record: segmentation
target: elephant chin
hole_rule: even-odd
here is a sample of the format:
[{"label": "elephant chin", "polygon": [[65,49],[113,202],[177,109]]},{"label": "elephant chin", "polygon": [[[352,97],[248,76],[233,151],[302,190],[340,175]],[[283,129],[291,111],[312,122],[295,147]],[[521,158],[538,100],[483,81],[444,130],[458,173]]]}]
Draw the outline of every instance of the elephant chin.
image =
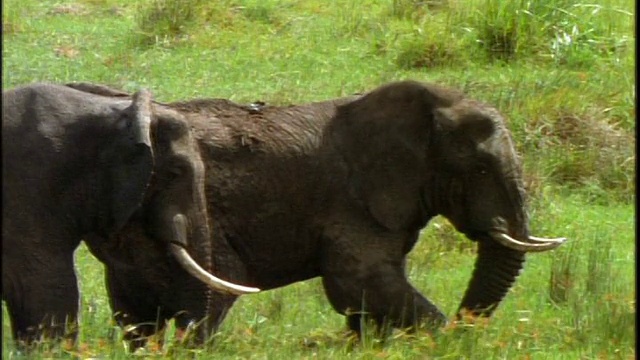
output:
[{"label": "elephant chin", "polygon": [[178,244],[187,244],[187,218],[182,214],[176,214],[173,219],[173,231],[174,239],[177,243],[170,244],[170,251],[179,264],[190,274],[208,286],[215,290],[235,295],[240,295],[260,292],[261,289],[239,285],[220,279],[203,269],[188,253],[184,247]]}]

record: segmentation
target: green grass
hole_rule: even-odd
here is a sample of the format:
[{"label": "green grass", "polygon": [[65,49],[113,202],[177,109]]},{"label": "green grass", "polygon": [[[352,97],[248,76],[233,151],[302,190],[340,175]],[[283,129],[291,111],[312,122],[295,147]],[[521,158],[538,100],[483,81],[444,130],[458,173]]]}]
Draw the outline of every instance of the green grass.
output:
[{"label": "green grass", "polygon": [[[35,81],[92,81],[132,90],[148,86],[159,100],[167,101],[197,97],[220,97],[242,102],[259,100],[279,104],[320,100],[369,90],[385,82],[407,78],[437,82],[462,89],[472,97],[494,104],[506,115],[525,164],[526,183],[531,199],[532,231],[541,236],[567,236],[571,241],[556,252],[530,255],[524,272],[489,324],[467,331],[447,330],[436,339],[396,332],[383,344],[369,336],[356,346],[344,334],[344,320],[329,307],[317,279],[241,299],[231,311],[212,349],[188,350],[171,342],[152,356],[214,358],[448,358],[561,359],[632,358],[635,354],[634,210],[635,190],[635,160],[634,3],[628,0],[604,0],[596,4],[557,0],[549,2],[478,0],[460,2],[403,0],[373,1],[338,0],[258,1],[151,0],[135,2],[119,0],[3,1],[3,89]],[[408,272],[413,283],[448,314],[453,314],[468,280],[474,258],[472,245],[440,218],[424,230],[423,238],[411,255]],[[102,268],[82,246],[76,256],[82,283],[82,323],[79,348],[70,352],[59,346],[41,352],[42,357],[127,358],[119,329],[112,324],[104,290]],[[3,305],[3,358],[16,357]]]},{"label": "green grass", "polygon": [[[634,231],[629,225],[633,220],[633,207],[629,205],[584,205],[584,199],[549,194],[547,200],[539,200],[532,206],[534,232],[566,235],[572,242],[555,252],[530,255],[523,273],[488,325],[463,331],[447,330],[435,340],[423,334],[411,335],[395,332],[384,345],[370,337],[357,346],[345,334],[344,319],[333,311],[324,296],[319,281],[314,280],[240,299],[224,323],[212,349],[189,350],[171,342],[161,351],[149,347],[146,352],[155,356],[180,357],[192,352],[199,358],[357,358],[414,359],[431,358],[456,358],[474,359],[501,358],[562,359],[631,358],[635,351]],[[437,303],[448,314],[453,315],[469,278],[474,258],[472,249],[467,246],[459,247],[461,236],[450,232],[448,223],[439,217],[423,234],[409,261],[408,274],[415,286]],[[83,246],[76,253],[81,280],[83,317],[81,327],[79,354],[83,357],[127,358],[126,349],[121,341],[122,331],[111,323],[103,282],[102,268]],[[3,358],[9,359],[14,352],[5,315],[3,347]],[[74,351],[57,348],[42,352],[43,356],[72,358]],[[602,213],[608,213],[607,219],[602,219]]]}]

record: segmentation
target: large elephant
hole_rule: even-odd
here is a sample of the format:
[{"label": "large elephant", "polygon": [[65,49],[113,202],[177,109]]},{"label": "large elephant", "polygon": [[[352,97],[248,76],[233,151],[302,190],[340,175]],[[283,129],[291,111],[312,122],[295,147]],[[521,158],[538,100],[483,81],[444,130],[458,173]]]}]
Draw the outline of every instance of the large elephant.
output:
[{"label": "large elephant", "polygon": [[[522,268],[526,253],[557,248],[565,239],[544,239],[530,236],[519,160],[503,118],[494,108],[467,98],[459,92],[430,84],[404,81],[387,84],[364,95],[296,106],[242,106],[223,99],[206,99],[154,105],[181,114],[189,124],[200,146],[206,171],[207,210],[212,224],[211,240],[213,272],[232,281],[268,290],[320,276],[330,302],[339,313],[346,315],[348,326],[359,333],[365,316],[378,324],[404,328],[424,324],[432,328],[447,322],[447,317],[408,282],[405,272],[405,258],[416,242],[420,231],[433,216],[441,214],[450,220],[459,231],[478,244],[478,256],[473,275],[456,315],[490,316],[512,285]],[[109,270],[108,282],[123,285],[109,287],[111,297],[143,298],[134,288],[144,281],[133,271]],[[221,322],[237,297],[232,294],[214,293],[209,315],[212,328]],[[131,310],[134,318],[159,304],[152,303]]]},{"label": "large elephant", "polygon": [[[213,290],[240,294],[257,290],[228,283],[211,275],[211,237],[204,192],[205,170],[196,141],[182,115],[167,108],[153,106],[150,93],[143,90],[130,97],[105,87],[82,84],[76,85],[33,84],[2,92],[3,221],[2,234],[2,297],[6,302],[11,321],[13,336],[19,343],[28,344],[41,338],[76,337],[79,296],[72,254],[83,239],[93,253],[111,269],[136,269],[138,278],[146,280],[147,287],[129,290],[138,294],[136,299],[115,296],[113,301],[124,309],[138,306],[138,301],[154,304],[152,320],[175,317],[179,327],[186,328],[189,323],[202,320],[208,313]],[[149,320],[145,313],[121,320],[122,324]],[[127,334],[131,338],[151,331],[142,326],[140,331]]]}]

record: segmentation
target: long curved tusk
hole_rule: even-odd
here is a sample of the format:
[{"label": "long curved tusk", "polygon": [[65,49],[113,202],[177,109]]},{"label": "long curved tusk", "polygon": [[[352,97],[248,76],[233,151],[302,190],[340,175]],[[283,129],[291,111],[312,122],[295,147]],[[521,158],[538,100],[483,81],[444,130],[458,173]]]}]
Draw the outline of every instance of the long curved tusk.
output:
[{"label": "long curved tusk", "polygon": [[[216,290],[236,295],[250,294],[260,292],[260,288],[248,287],[231,283],[214,276],[202,268],[188,253],[184,247],[171,242],[170,247],[171,253],[184,269],[190,274],[210,287]],[[186,216],[179,214],[173,217],[173,230],[174,240],[181,244],[186,244]]]},{"label": "long curved tusk", "polygon": [[490,232],[491,237],[496,241],[502,245],[511,249],[523,252],[539,252],[551,250],[556,248],[566,241],[566,238],[550,239],[544,241],[545,239],[533,237],[534,243],[527,243],[514,239],[508,235],[504,233],[500,232]]},{"label": "long curved tusk", "polygon": [[565,242],[566,240],[566,238],[558,238],[550,239],[537,237],[533,236],[529,236],[529,238],[528,238],[531,242],[546,243],[556,243],[554,242],[560,243],[560,244]]},{"label": "long curved tusk", "polygon": [[172,254],[185,270],[198,279],[215,290],[221,291],[236,295],[250,294],[260,292],[260,289],[252,287],[248,287],[231,283],[216,277],[209,273],[196,263],[184,248],[176,244],[170,244]]}]

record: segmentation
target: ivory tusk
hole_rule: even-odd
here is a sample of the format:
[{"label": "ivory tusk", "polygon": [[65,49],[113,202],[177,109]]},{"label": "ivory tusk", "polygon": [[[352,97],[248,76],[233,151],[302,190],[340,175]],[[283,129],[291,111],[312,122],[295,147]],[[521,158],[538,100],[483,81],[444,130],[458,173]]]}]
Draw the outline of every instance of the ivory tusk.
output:
[{"label": "ivory tusk", "polygon": [[[183,246],[172,243],[170,246],[171,253],[184,269],[190,274],[208,286],[216,290],[236,295],[250,294],[260,292],[260,288],[248,287],[231,283],[216,277],[205,270],[191,257]],[[187,229],[186,216],[179,214],[173,217],[173,232],[174,240],[181,244],[187,244]]]},{"label": "ivory tusk", "polygon": [[193,259],[183,247],[175,244],[170,245],[172,254],[185,270],[198,279],[210,287],[216,290],[225,292],[236,295],[250,294],[260,292],[259,288],[250,287],[234,284],[216,277],[209,273],[193,260]]},{"label": "ivory tusk", "polygon": [[539,252],[551,250],[556,248],[566,241],[566,238],[550,239],[545,239],[533,237],[534,243],[527,243],[517,240],[502,232],[491,232],[490,234],[493,239],[502,245],[511,249],[524,252]]},{"label": "ivory tusk", "polygon": [[529,240],[532,242],[545,243],[553,243],[557,242],[560,243],[564,243],[566,240],[566,238],[558,238],[550,239],[537,237],[533,236],[529,236]]}]

